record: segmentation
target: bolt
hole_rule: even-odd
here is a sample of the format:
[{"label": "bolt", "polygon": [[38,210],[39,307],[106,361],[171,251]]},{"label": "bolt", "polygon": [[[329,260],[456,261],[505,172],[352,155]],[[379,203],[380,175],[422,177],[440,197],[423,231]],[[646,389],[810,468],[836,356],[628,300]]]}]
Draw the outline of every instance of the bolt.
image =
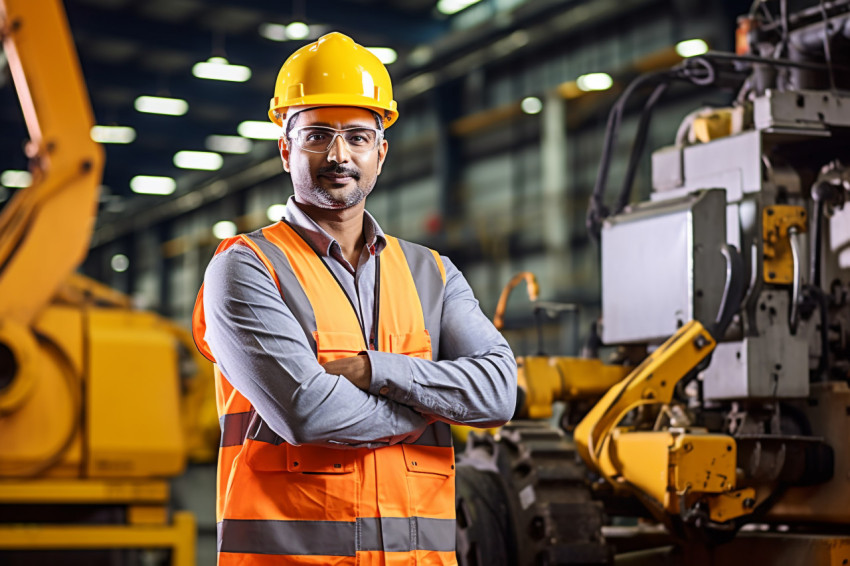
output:
[{"label": "bolt", "polygon": [[770,216],[774,215],[774,209],[769,207],[766,210],[767,215]]},{"label": "bolt", "polygon": [[755,499],[751,498],[746,498],[743,502],[743,508],[746,509],[751,509],[755,507],[755,503],[756,503]]},{"label": "bolt", "polygon": [[768,273],[768,277],[771,279],[775,279],[776,277],[776,276],[775,272],[772,272],[772,271]]},{"label": "bolt", "polygon": [[708,345],[708,341],[704,336],[700,334],[695,338],[694,343],[695,347],[699,350],[703,348]]}]

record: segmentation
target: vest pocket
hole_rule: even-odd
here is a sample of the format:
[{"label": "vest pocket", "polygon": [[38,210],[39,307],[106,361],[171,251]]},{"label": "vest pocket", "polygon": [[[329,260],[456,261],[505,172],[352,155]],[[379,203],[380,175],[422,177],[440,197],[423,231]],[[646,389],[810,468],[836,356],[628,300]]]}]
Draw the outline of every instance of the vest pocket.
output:
[{"label": "vest pocket", "polygon": [[454,452],[452,447],[431,446],[425,446],[410,444],[403,444],[402,449],[404,454],[407,471],[416,473],[433,474],[448,477],[455,475],[454,456]]},{"label": "vest pocket", "polygon": [[401,354],[424,359],[432,359],[431,339],[428,330],[423,330],[410,333],[396,334],[389,334],[389,345],[391,353]]},{"label": "vest pocket", "polygon": [[245,464],[254,471],[263,472],[283,472],[325,474],[343,474],[352,472],[354,468],[353,455],[348,451],[309,445],[295,446],[284,443],[279,445],[250,439],[245,441],[244,450]]},{"label": "vest pocket", "polygon": [[444,519],[455,519],[454,485],[455,477],[453,448],[404,444],[403,449],[406,467],[405,479],[410,497],[411,512],[417,516]]},{"label": "vest pocket", "polygon": [[314,331],[313,335],[316,345],[318,362],[321,364],[335,360],[354,356],[367,349],[364,343],[361,335],[353,333],[326,331]]}]

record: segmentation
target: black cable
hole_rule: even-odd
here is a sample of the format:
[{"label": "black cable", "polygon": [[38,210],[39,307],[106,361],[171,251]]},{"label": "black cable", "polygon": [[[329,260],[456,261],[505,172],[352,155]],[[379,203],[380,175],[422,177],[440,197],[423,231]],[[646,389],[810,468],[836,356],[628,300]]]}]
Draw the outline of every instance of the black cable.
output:
[{"label": "black cable", "polygon": [[667,70],[657,72],[647,73],[639,76],[628,85],[610,111],[606,127],[604,144],[596,179],[594,187],[589,204],[586,223],[589,234],[594,238],[598,238],[602,220],[610,214],[604,203],[604,198],[613,150],[617,137],[624,109],[628,100],[637,89],[646,84],[656,82],[671,81],[676,71]]},{"label": "black cable", "polygon": [[636,174],[648,135],[650,121],[654,107],[669,87],[669,83],[665,82],[655,87],[652,93],[645,104],[641,114],[626,173],[614,210],[614,214],[620,214],[629,203]]}]

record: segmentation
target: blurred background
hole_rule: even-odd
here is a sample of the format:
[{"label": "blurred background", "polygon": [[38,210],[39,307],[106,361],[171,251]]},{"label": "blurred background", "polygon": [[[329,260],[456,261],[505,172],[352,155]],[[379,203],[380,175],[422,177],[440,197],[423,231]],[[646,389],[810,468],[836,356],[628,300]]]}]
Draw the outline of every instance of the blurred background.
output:
[{"label": "blurred background", "polygon": [[[98,124],[95,139],[105,144],[106,162],[96,227],[83,273],[132,296],[134,303],[187,325],[206,264],[221,237],[255,229],[277,220],[292,187],[276,153],[277,132],[266,115],[279,65],[295,50],[331,30],[342,31],[378,53],[391,72],[401,119],[386,133],[391,147],[386,167],[367,206],[388,233],[436,248],[462,268],[486,313],[492,313],[503,285],[516,271],[531,270],[540,278],[541,298],[580,304],[583,320],[595,318],[599,303],[598,260],[584,228],[584,216],[597,168],[606,116],[621,88],[639,71],[668,67],[684,55],[733,48],[735,18],[749,9],[746,1],[650,0],[481,0],[353,0],[276,2],[263,0],[67,0],[65,4]],[[0,199],[5,201],[26,182],[25,126],[8,73],[0,74]],[[699,105],[725,103],[729,96],[684,88],[667,96],[656,113],[647,148],[670,144],[681,118]],[[518,318],[532,314],[520,295],[508,304],[507,326],[528,326]],[[649,192],[648,151],[635,191],[642,201]],[[627,117],[620,140],[627,149],[637,119]],[[615,157],[611,183],[616,186],[626,162]],[[208,69],[230,80],[202,78]]]},{"label": "blurred background", "polygon": [[[537,327],[525,292],[515,293],[507,304],[505,332],[518,355],[544,351],[576,355],[600,311],[599,250],[587,237],[584,219],[597,168],[609,109],[625,85],[640,72],[665,68],[708,50],[734,50],[735,19],[751,7],[743,0],[222,0],[68,0],[64,3],[94,111],[93,139],[104,145],[106,160],[91,248],[79,272],[129,296],[133,307],[153,311],[187,328],[206,266],[221,238],[256,229],[279,219],[292,187],[277,152],[278,129],[266,118],[277,70],[291,53],[329,31],[341,31],[371,49],[386,63],[393,81],[401,118],[387,134],[390,146],[387,163],[367,206],[387,233],[438,249],[463,271],[488,316],[492,316],[504,284],[518,271],[533,271],[539,280],[541,300],[556,303]],[[4,54],[0,52],[0,207],[31,183],[23,148],[28,136]],[[197,564],[213,564],[215,549],[214,464],[199,458],[174,484],[175,507],[195,511],[198,528]],[[650,150],[672,143],[679,122],[696,107],[726,105],[733,95],[674,85],[657,109],[647,143]],[[611,185],[622,179],[639,108],[628,108],[611,170]],[[645,153],[635,187],[635,200],[645,200],[650,191],[649,152]]]}]

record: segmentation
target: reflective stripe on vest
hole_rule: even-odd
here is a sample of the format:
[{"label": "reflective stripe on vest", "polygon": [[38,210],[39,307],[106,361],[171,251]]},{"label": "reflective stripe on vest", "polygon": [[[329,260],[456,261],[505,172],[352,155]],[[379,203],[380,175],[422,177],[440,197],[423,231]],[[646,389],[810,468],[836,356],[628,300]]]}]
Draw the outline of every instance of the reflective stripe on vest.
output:
[{"label": "reflective stripe on vest", "polygon": [[[355,554],[366,563],[415,564],[420,560],[455,565],[454,470],[450,429],[446,423],[433,423],[415,443],[375,449],[340,450],[311,445],[294,446],[286,443],[266,425],[250,404],[217,369],[217,394],[222,432],[219,465],[217,515],[221,564],[267,564],[263,556],[288,554],[287,564],[349,564]],[[260,231],[223,242],[217,253],[238,242],[250,247],[267,267],[320,363],[366,350],[357,316],[346,296],[321,259],[289,226],[279,223]],[[429,249],[389,237],[381,256],[380,309],[377,327],[379,350],[438,360],[439,331],[446,272],[438,255]],[[203,339],[205,330],[201,290],[193,318],[196,343],[213,360]]]},{"label": "reflective stripe on vest", "polygon": [[225,520],[217,525],[219,545],[218,552],[287,555],[355,556],[356,551],[407,552],[415,550],[426,550],[442,552],[451,552],[455,550],[455,524],[454,520],[416,517],[403,518],[393,517],[377,518],[358,518],[353,522],[331,521],[274,521],[252,520]]}]

